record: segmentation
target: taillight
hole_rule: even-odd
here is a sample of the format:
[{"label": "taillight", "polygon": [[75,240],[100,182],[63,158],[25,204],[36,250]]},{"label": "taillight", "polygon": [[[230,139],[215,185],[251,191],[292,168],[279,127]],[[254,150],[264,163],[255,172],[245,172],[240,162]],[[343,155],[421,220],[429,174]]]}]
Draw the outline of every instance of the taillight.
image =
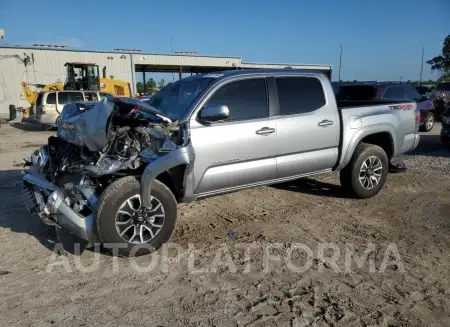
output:
[{"label": "taillight", "polygon": [[417,110],[415,112],[415,126],[416,132],[418,132],[420,128],[420,112],[421,111]]},{"label": "taillight", "polygon": [[420,123],[420,111],[415,111],[415,119],[416,123]]}]

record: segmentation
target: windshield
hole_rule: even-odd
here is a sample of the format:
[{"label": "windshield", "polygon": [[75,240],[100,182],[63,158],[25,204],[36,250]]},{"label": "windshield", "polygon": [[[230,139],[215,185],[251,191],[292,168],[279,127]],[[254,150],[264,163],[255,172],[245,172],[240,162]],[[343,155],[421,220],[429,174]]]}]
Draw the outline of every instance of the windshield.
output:
[{"label": "windshield", "polygon": [[196,76],[180,80],[170,84],[161,89],[161,90],[148,101],[148,104],[158,109],[172,119],[179,120],[184,114],[188,108],[200,92],[204,90],[214,79],[201,76]]},{"label": "windshield", "polygon": [[441,91],[450,91],[450,82],[444,82],[446,83],[441,83],[437,86],[436,90]]}]

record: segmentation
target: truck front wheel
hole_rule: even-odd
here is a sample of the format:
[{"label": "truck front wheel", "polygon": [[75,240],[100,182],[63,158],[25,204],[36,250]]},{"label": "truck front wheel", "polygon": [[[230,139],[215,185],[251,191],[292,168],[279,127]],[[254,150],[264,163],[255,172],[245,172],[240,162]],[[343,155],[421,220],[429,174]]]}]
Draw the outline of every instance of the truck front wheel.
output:
[{"label": "truck front wheel", "polygon": [[147,208],[142,205],[140,194],[140,182],[134,177],[125,177],[116,181],[107,187],[98,201],[98,205],[96,217],[97,231],[102,242],[108,247],[116,246],[118,249],[118,254],[124,256],[132,255],[137,256],[149,253],[161,247],[164,243],[168,241],[174,229],[177,216],[177,203],[171,191],[162,183],[157,180],[153,180],[151,192],[152,198],[151,203],[151,207]]},{"label": "truck front wheel", "polygon": [[375,196],[382,188],[387,178],[389,161],[385,152],[382,148],[376,145],[362,143],[357,146],[350,162],[340,173],[340,181],[343,188],[349,192],[354,197],[363,199]]}]

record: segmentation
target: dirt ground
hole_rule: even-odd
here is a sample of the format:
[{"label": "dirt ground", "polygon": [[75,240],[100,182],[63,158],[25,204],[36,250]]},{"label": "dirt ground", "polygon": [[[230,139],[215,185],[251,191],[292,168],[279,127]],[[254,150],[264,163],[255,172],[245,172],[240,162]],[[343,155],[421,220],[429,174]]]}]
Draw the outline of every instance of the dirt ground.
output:
[{"label": "dirt ground", "polygon": [[[294,326],[450,326],[450,153],[438,141],[439,125],[430,133],[423,135],[419,149],[403,158],[409,167],[406,173],[390,175],[382,192],[374,198],[366,200],[347,199],[341,192],[337,173],[273,186],[241,191],[180,206],[177,227],[172,239],[172,248],[135,259],[113,257],[103,250],[99,256],[90,248],[77,255],[60,256],[53,253],[57,240],[54,230],[24,211],[20,201],[21,185],[20,160],[45,141],[52,132],[23,130],[17,126],[0,125],[0,316],[2,326]],[[357,268],[357,260],[368,253],[367,261]],[[303,250],[289,252],[292,246],[301,246]],[[324,257],[336,255],[335,264]],[[295,270],[292,265],[310,269]],[[290,261],[285,260],[288,252]]]}]

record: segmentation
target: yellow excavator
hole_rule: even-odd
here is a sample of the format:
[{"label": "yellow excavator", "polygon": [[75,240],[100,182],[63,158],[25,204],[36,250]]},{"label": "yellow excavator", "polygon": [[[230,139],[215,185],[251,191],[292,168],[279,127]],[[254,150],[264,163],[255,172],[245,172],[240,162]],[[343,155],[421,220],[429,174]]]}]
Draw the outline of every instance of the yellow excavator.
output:
[{"label": "yellow excavator", "polygon": [[[100,78],[98,65],[90,63],[85,63],[76,62],[72,63],[66,63],[67,70],[67,74],[65,83],[57,82],[45,85],[43,84],[30,84],[22,81],[22,87],[23,93],[27,101],[31,106],[31,108],[26,109],[24,113],[24,117],[28,117],[37,98],[39,93],[43,91],[82,90],[107,92],[120,97],[131,97],[131,90],[130,85],[127,81],[115,80],[111,75],[111,78],[106,78],[106,66],[103,70],[103,78]],[[34,91],[29,87],[34,86]]]}]

